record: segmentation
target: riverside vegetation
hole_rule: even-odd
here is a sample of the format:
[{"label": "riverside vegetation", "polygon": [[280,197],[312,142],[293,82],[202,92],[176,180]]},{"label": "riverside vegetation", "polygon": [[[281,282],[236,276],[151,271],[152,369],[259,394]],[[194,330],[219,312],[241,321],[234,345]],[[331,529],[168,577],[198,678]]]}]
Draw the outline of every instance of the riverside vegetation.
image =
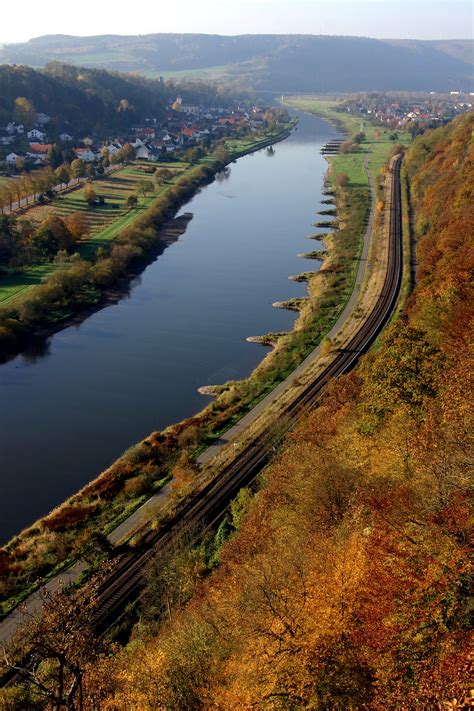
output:
[{"label": "riverside vegetation", "polygon": [[[0,260],[4,266],[0,282],[0,299],[3,303],[0,313],[0,359],[16,352],[33,333],[59,327],[73,315],[98,304],[103,300],[103,294],[147,260],[160,244],[159,228],[196,192],[197,188],[209,182],[230,160],[286,137],[293,123],[278,123],[263,131],[216,144],[210,152],[201,150],[191,163],[183,161],[159,167],[156,176],[145,173],[153,168],[135,163],[68,195],[55,198],[52,211],[44,206],[30,208],[25,219],[17,220],[9,215],[0,216]],[[162,171],[167,173],[166,181],[159,178]],[[21,299],[13,298],[22,291]],[[42,280],[41,285],[30,288]],[[142,192],[141,203],[138,196]]]},{"label": "riverside vegetation", "polygon": [[[351,183],[339,184],[339,161],[347,159],[343,155],[329,158],[332,167],[328,176],[328,191],[335,194],[338,211],[338,229],[326,237],[331,254],[323,266],[308,282],[308,298],[299,300],[300,313],[294,331],[277,339],[273,350],[248,379],[240,382],[230,382],[216,389],[218,397],[198,415],[158,433],[154,433],[128,451],[109,469],[57,509],[8,543],[3,550],[3,611],[7,611],[37,585],[41,576],[49,576],[68,565],[88,547],[96,550],[99,557],[104,536],[173,475],[175,498],[189,493],[196,475],[192,462],[197,454],[216,439],[296,367],[321,340],[338,317],[351,293],[357,268],[357,257],[370,208],[370,193],[367,178],[365,184]],[[140,227],[146,213],[133,225],[132,238],[136,234],[141,250],[142,240],[153,239],[155,227],[147,227],[149,238]],[[149,212],[153,216],[153,210],[171,209],[170,203],[159,198]],[[369,137],[364,145],[365,151],[380,151],[379,146]],[[118,249],[122,256],[122,237],[112,243],[112,250]],[[87,278],[94,277],[95,265],[85,265]],[[387,158],[394,143],[387,143],[385,152]],[[190,186],[185,181],[183,195],[189,195]],[[366,153],[361,150],[357,159],[362,164]],[[206,170],[205,165],[192,170]]]},{"label": "riverside vegetation", "polygon": [[[151,198],[152,205],[137,216],[132,210],[132,217],[136,218],[127,229],[118,232],[115,239],[103,239],[98,247],[108,247],[107,252],[103,249],[96,260],[74,258],[64,271],[59,269],[44,284],[17,298],[5,310],[7,326],[27,331],[27,327],[50,327],[52,318],[57,318],[58,328],[76,311],[80,313],[85,305],[98,306],[103,294],[115,286],[117,273],[128,277],[130,264],[140,266],[161,244],[159,227],[202,185],[210,180],[224,164],[248,152],[256,150],[286,137],[295,123],[290,121],[273,129],[232,140],[229,149],[219,144],[212,153],[204,155],[195,166],[182,165],[188,169],[174,177],[172,171],[162,187],[163,192],[156,198]],[[19,598],[15,596],[20,590],[22,597],[46,575],[70,562],[70,554],[75,555],[84,548],[81,531],[88,537],[89,532],[109,530],[141,502],[147,493],[151,493],[162,485],[164,477],[169,476],[167,457],[158,456],[161,464],[157,467],[150,461],[145,469],[123,490],[124,479],[119,486],[103,483],[68,503],[62,513],[54,512],[45,526],[40,522],[39,527],[33,526],[25,535],[15,539],[14,548],[19,544],[21,552],[16,560],[22,560],[20,567],[2,564],[2,596],[7,610]],[[104,231],[89,236],[82,244],[86,250],[103,235]],[[20,324],[19,314],[30,314],[30,307],[35,307],[33,318]],[[1,552],[1,560],[11,560],[8,545]],[[127,173],[136,172],[138,166],[134,164],[123,169]],[[11,584],[16,576],[15,591],[13,598]],[[96,502],[91,506],[86,503],[90,496]],[[138,455],[129,453],[131,463]],[[90,531],[86,522],[89,518],[92,525]],[[114,228],[115,223],[105,229]],[[44,545],[38,546],[40,539]]]},{"label": "riverside vegetation", "polygon": [[[405,162],[418,264],[415,288],[398,318],[354,371],[331,385],[320,406],[298,425],[266,472],[256,495],[243,489],[231,508],[227,543],[220,527],[211,558],[204,546],[196,548],[184,541],[173,558],[150,566],[140,623],[126,648],[92,641],[89,649],[65,653],[77,665],[65,675],[70,682],[79,671],[82,708],[118,709],[261,708],[274,709],[325,708],[467,708],[469,704],[469,532],[472,519],[469,436],[472,426],[470,372],[472,365],[472,287],[473,251],[474,119],[473,113],[418,138],[406,152]],[[27,685],[2,691],[5,709],[45,708],[56,691],[54,664],[41,667],[37,676],[45,689]],[[64,617],[50,611],[41,639],[53,642]],[[58,644],[40,658],[46,661],[56,657]],[[74,623],[71,638],[80,637]]]}]

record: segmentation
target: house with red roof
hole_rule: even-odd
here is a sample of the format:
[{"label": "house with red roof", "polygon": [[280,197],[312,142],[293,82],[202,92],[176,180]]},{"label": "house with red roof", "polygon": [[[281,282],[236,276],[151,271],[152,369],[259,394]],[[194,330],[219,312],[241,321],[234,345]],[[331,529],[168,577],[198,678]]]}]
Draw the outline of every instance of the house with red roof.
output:
[{"label": "house with red roof", "polygon": [[96,154],[92,151],[90,147],[84,148],[74,148],[74,152],[77,158],[85,162],[93,162],[96,158]]},{"label": "house with red roof", "polygon": [[46,156],[51,148],[52,148],[52,144],[44,144],[32,142],[29,145],[29,153],[36,156],[41,155]]}]

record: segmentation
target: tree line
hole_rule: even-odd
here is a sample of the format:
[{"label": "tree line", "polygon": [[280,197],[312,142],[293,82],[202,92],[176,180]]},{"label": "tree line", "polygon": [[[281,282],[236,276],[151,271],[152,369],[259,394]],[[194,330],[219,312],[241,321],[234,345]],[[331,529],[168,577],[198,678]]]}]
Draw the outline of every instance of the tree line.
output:
[{"label": "tree line", "polygon": [[[18,203],[17,208],[22,200],[26,200],[26,205],[39,199],[43,201],[47,198],[53,197],[53,188],[65,188],[73,180],[77,180],[82,178],[93,179],[104,174],[108,167],[130,162],[135,156],[134,148],[128,143],[111,156],[106,147],[103,148],[100,160],[96,162],[85,162],[78,158],[74,157],[74,153],[64,151],[55,143],[48,152],[48,167],[26,173],[19,178],[14,178],[5,182],[0,185],[0,215],[7,209],[11,211],[14,203]],[[70,161],[64,157],[72,157]],[[22,169],[26,166],[22,165],[18,167]]]}]

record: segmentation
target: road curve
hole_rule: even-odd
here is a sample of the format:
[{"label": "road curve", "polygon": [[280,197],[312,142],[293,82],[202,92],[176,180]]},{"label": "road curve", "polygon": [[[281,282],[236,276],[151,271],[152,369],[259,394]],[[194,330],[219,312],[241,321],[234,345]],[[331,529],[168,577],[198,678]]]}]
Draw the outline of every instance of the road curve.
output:
[{"label": "road curve", "polygon": [[[127,603],[139,595],[143,585],[143,572],[148,561],[158,552],[168,551],[183,531],[204,531],[222,518],[230,502],[242,487],[252,482],[268,462],[272,453],[273,441],[273,426],[255,442],[247,446],[232,464],[222,470],[220,474],[200,492],[181,505],[174,518],[157,531],[149,531],[143,538],[139,549],[127,552],[118,557],[114,568],[100,586],[94,624],[98,632],[104,631],[119,618]],[[387,271],[383,287],[373,308],[345,349],[341,350],[334,360],[287,408],[281,416],[282,427],[287,430],[296,420],[316,404],[328,381],[349,371],[372,344],[392,315],[398,299],[402,275],[402,244],[400,178],[401,155],[393,160],[389,234],[389,247]]]}]

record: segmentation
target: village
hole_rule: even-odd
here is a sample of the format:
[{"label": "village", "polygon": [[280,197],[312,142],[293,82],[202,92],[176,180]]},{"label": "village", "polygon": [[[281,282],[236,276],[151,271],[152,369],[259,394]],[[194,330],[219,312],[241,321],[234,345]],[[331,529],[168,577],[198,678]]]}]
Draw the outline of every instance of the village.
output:
[{"label": "village", "polygon": [[132,158],[153,162],[162,162],[196,149],[204,149],[221,139],[231,135],[241,135],[260,128],[268,122],[267,109],[261,106],[239,107],[231,110],[220,107],[208,107],[186,104],[179,95],[173,102],[169,102],[164,119],[146,118],[143,124],[133,126],[123,135],[100,140],[95,135],[75,136],[66,126],[54,131],[50,129],[51,117],[41,111],[36,114],[36,125],[30,128],[12,121],[0,129],[0,169],[4,175],[17,175],[35,168],[49,166],[56,167],[52,158],[55,152],[62,157],[58,162],[79,160],[88,164],[100,163],[104,167],[120,162],[125,150],[128,159]]},{"label": "village", "polygon": [[416,133],[428,128],[435,128],[472,109],[474,101],[474,92],[468,94],[458,91],[453,91],[443,94],[435,92],[424,93],[392,92],[373,92],[354,95],[345,100],[340,110],[365,116],[392,129],[404,129],[411,130]]}]

